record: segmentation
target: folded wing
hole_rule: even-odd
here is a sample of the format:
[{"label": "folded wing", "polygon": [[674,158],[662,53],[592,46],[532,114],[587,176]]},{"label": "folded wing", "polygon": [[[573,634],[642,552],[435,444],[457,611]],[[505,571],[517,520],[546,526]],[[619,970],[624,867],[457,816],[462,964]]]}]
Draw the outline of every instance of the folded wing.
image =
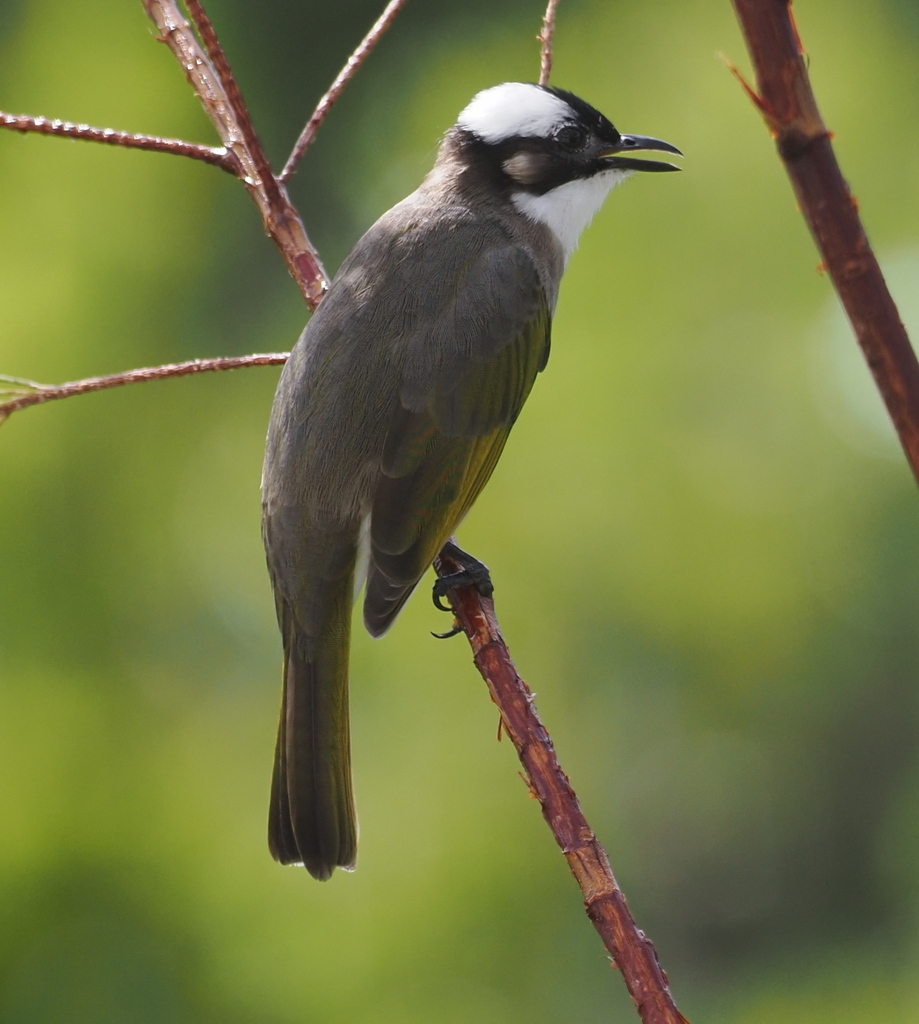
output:
[{"label": "folded wing", "polygon": [[470,256],[456,278],[457,285],[444,304],[406,340],[403,382],[386,436],[380,481],[374,494],[370,529],[371,557],[364,608],[365,625],[375,637],[386,631],[446,540],[452,534],[488,480],[538,372],[545,366],[549,351],[550,315],[547,298],[532,260],[520,246],[500,246]]}]

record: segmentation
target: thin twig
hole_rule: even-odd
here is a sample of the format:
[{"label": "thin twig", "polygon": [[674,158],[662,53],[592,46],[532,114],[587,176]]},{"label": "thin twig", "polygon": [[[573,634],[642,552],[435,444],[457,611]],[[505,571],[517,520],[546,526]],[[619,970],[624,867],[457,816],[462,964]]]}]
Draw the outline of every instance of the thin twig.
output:
[{"label": "thin twig", "polygon": [[547,8],[543,17],[542,28],[536,38],[541,43],[539,85],[544,86],[548,85],[553,61],[553,42],[556,18],[556,12],[559,0],[548,0]]},{"label": "thin twig", "polygon": [[[588,824],[569,781],[557,759],[550,737],[538,716],[532,693],[516,670],[496,620],[493,599],[480,596],[472,586],[453,589],[449,595],[457,619],[470,642],[474,663],[484,678],[492,698],[499,709],[503,731],[511,738],[526,773],[527,786],[540,804],[544,816],[584,896],[585,909],[624,980],[644,1024],[687,1024],[674,1002],[652,943],[637,927],[611,869],[607,855]],[[442,553],[434,564],[440,577],[458,571],[461,567]]]},{"label": "thin twig", "polygon": [[[192,360],[180,363],[133,369],[122,373],[79,380],[58,385],[44,385],[18,378],[0,376],[0,425],[12,413],[31,406],[73,396],[147,381],[256,366],[280,365],[286,362],[289,353],[263,353],[236,357],[222,357]],[[3,400],[3,394],[14,394],[14,398]],[[3,382],[10,386],[3,388]]]},{"label": "thin twig", "polygon": [[279,181],[286,182],[294,172],[298,162],[312,143],[318,129],[348,83],[373,49],[383,34],[389,27],[407,0],[390,0],[383,12],[348,60],[326,93],[320,100],[301,133],[279,177]]},{"label": "thin twig", "polygon": [[[328,287],[328,279],[317,254],[310,242],[298,213],[289,201],[284,188],[273,176],[248,122],[248,113],[240,120],[235,105],[243,103],[237,92],[231,97],[224,86],[220,74],[197,40],[191,27],[173,0],[143,0],[145,10],[158,29],[160,38],[172,51],[226,147],[239,161],[242,181],[259,209],[267,232],[279,248],[310,309],[315,309]],[[216,52],[222,52],[211,28],[207,43]],[[229,66],[224,56],[220,64],[226,74]],[[204,14],[197,0],[191,0],[200,14]]]},{"label": "thin twig", "polygon": [[234,157],[224,148],[201,145],[181,140],[121,131],[37,116],[21,114],[17,115],[0,111],[0,127],[26,133],[30,132],[48,135],[54,135],[122,147],[169,153],[202,161],[221,168],[234,175],[238,174],[238,166]]},{"label": "thin twig", "polygon": [[855,202],[835,158],[830,135],[821,118],[810,82],[799,36],[791,14],[790,0],[732,0],[756,71],[757,89],[742,83],[768,125],[795,192],[798,206],[805,218],[890,415],[913,473],[919,481],[919,365],[861,222]]}]

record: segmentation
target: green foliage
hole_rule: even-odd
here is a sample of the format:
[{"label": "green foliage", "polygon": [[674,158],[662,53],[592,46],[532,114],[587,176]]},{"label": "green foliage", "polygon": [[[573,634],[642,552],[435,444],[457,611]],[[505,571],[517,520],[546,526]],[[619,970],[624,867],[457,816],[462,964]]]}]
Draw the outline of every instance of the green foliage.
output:
[{"label": "green foliage", "polygon": [[[640,923],[654,938],[683,1010],[692,1021],[864,1023],[915,1016],[919,993],[907,966],[919,936],[919,670],[916,490],[855,351],[761,122],[715,55],[744,56],[728,2],[591,3],[562,5],[554,79],[604,109],[620,128],[673,140],[686,154],[684,174],[631,180],[613,195],[570,263],[555,324],[552,356],[460,540],[493,567],[501,624]],[[352,672],[356,791],[361,825],[359,870],[321,885],[269,861],[264,834],[280,675],[280,650],[260,544],[258,478],[276,368],[135,386],[16,413],[0,433],[0,1022],[417,1022],[632,1021],[634,1012],[580,908],[578,893],[521,782],[464,642],[429,639],[445,623],[420,593],[384,642],[356,633]],[[306,318],[300,298],[237,185],[218,171],[173,158],[0,132],[0,371],[49,383],[183,358],[289,347]],[[411,5],[344,99],[292,187],[327,261],[334,265],[373,218],[414,186],[430,164],[437,137],[478,87],[536,74],[539,9],[516,2],[496,16],[485,4]],[[876,247],[916,336],[919,263],[919,43],[911,4],[810,1],[795,7],[819,98]],[[208,141],[213,137],[166,49],[153,43],[140,6],[29,0],[0,13],[0,107]],[[369,0],[319,9],[287,2],[260,8],[227,0],[211,7],[276,162],[325,84],[377,12]]]}]

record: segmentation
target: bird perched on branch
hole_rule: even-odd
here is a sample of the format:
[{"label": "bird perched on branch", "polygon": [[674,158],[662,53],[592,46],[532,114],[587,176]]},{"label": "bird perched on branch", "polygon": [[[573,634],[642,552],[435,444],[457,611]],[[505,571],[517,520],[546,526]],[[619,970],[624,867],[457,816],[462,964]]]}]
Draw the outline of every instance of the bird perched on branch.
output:
[{"label": "bird perched on branch", "polygon": [[[611,189],[635,171],[670,171],[676,166],[627,155],[641,150],[680,152],[656,138],[622,134],[596,109],[562,89],[507,82],[477,94],[444,137],[433,169],[414,193],[382,216],[354,247],[294,348],[280,378],[270,422],[263,476],[263,534],[284,649],[283,695],[271,797],[268,846],[277,861],[304,865],[315,878],[328,879],[336,866],[354,868],[357,833],[351,785],[348,703],[348,666],[351,605],[365,583],[364,623],[373,637],[384,634],[490,477],[513,424],[549,354],[551,320],[567,258]],[[485,567],[456,550],[464,572],[435,587],[436,595],[463,581],[489,588]]]}]

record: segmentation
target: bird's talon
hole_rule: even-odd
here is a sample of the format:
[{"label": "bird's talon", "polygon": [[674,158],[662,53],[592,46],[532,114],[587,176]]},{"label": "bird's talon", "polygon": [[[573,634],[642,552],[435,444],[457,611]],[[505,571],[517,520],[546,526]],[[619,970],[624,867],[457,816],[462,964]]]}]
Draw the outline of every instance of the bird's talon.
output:
[{"label": "bird's talon", "polygon": [[439,639],[447,639],[459,634],[459,633],[463,632],[463,628],[456,619],[454,625],[448,632],[442,633],[431,632],[432,637]]}]

